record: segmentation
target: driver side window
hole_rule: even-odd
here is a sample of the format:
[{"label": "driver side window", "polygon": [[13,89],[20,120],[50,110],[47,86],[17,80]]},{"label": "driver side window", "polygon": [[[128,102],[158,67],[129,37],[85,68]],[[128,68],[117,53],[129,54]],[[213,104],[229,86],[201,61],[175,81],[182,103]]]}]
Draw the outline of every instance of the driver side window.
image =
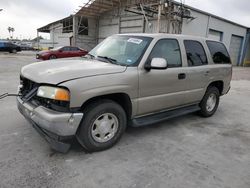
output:
[{"label": "driver side window", "polygon": [[165,58],[168,64],[168,68],[175,67],[181,67],[182,65],[182,63],[180,49],[178,42],[176,39],[160,39],[155,45],[149,57],[149,61],[150,61],[154,58]]}]

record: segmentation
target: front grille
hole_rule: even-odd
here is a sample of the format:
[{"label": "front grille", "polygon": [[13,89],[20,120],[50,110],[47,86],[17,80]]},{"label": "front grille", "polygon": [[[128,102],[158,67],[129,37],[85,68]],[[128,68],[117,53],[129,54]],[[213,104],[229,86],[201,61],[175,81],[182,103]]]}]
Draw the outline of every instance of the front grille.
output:
[{"label": "front grille", "polygon": [[26,96],[31,90],[39,86],[40,85],[26,78],[22,77],[20,77],[20,83],[22,86],[20,89],[20,93],[22,96]]},{"label": "front grille", "polygon": [[69,102],[65,101],[59,101],[51,99],[44,98],[36,96],[34,96],[33,99],[34,104],[38,106],[43,106],[50,109],[61,112],[68,112],[70,110],[69,107]]},{"label": "front grille", "polygon": [[[68,112],[69,110],[69,102],[63,101],[58,101],[56,100],[39,97],[35,94],[34,96],[33,93],[29,101],[30,102],[34,105],[37,106],[43,106],[50,109],[57,111],[64,112]],[[30,93],[34,88],[38,88],[39,86],[39,84],[28,79],[23,77],[20,77],[20,83],[22,86],[20,89],[20,93],[23,99],[29,98]]]}]

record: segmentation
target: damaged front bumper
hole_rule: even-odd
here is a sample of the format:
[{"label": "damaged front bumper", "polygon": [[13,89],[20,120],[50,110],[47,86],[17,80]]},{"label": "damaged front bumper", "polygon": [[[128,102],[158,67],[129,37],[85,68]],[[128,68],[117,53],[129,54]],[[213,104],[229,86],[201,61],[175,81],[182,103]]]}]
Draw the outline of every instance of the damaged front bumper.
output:
[{"label": "damaged front bumper", "polygon": [[30,122],[31,122],[34,127],[50,144],[53,149],[57,151],[65,153],[69,150],[70,146],[69,139],[74,137],[81,121],[82,117],[83,117],[83,113],[69,113],[59,112],[46,108],[42,106],[35,106],[29,102],[25,102],[19,97],[17,97],[17,105],[19,110],[24,117]]}]

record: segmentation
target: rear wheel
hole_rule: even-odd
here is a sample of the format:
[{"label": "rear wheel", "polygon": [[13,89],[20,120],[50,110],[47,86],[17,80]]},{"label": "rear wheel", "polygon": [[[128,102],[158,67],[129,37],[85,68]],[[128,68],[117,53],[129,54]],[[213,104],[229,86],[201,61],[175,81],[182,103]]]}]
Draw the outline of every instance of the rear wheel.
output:
[{"label": "rear wheel", "polygon": [[78,141],[85,149],[91,152],[95,151],[99,151],[107,149],[113,146],[121,137],[123,133],[126,128],[127,122],[126,114],[123,108],[118,104],[110,100],[100,100],[89,105],[85,108],[84,112],[84,116],[76,136]]},{"label": "rear wheel", "polygon": [[17,53],[17,50],[15,49],[13,49],[9,52],[12,53]]},{"label": "rear wheel", "polygon": [[219,103],[220,94],[218,88],[214,87],[209,87],[206,92],[200,104],[201,110],[200,109],[200,114],[204,117],[209,117],[213,115],[216,111],[218,107]]},{"label": "rear wheel", "polygon": [[58,58],[54,55],[52,55],[48,57],[50,58],[48,59],[54,59]]}]

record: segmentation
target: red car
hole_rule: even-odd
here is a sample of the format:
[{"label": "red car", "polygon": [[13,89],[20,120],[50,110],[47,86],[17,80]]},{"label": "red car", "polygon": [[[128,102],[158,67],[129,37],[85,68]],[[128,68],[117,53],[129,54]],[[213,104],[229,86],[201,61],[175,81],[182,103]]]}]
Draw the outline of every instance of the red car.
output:
[{"label": "red car", "polygon": [[60,58],[76,57],[80,57],[86,55],[88,53],[87,51],[77,47],[65,46],[63,47],[59,47],[46,51],[42,51],[37,54],[36,53],[36,58],[39,59],[46,60]]}]

